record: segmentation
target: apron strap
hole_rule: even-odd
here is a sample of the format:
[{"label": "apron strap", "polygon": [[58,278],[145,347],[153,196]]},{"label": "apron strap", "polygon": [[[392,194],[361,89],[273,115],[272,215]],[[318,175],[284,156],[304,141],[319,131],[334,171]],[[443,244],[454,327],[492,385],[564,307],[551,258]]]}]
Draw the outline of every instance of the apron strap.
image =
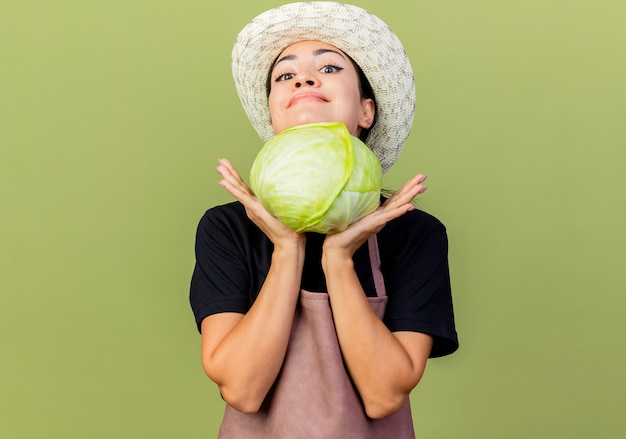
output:
[{"label": "apron strap", "polygon": [[379,297],[386,297],[386,291],[385,287],[384,280],[381,269],[381,264],[378,246],[377,236],[374,233],[368,240],[368,244],[370,260],[372,271],[374,283],[378,298]]}]

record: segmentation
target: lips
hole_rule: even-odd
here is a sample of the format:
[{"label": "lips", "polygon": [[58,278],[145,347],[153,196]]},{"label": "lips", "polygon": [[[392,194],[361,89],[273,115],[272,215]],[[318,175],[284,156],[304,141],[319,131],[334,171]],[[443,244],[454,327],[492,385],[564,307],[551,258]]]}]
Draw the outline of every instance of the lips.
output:
[{"label": "lips", "polygon": [[288,108],[298,103],[312,101],[325,102],[329,102],[326,98],[320,94],[315,92],[304,92],[296,95],[291,98],[288,103],[287,108]]}]

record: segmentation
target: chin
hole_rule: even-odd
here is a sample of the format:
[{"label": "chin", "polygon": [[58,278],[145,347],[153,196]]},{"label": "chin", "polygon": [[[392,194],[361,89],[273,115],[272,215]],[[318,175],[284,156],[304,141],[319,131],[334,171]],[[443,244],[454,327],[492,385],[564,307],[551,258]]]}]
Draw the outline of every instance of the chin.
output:
[{"label": "chin", "polygon": [[[292,120],[288,123],[284,123],[279,126],[273,125],[274,133],[275,135],[287,129],[303,125],[315,123],[336,122],[345,122],[336,118],[328,117],[327,115],[311,114],[305,114],[307,115],[302,115],[294,120]],[[351,135],[358,137],[358,132],[356,135],[352,129],[347,124],[346,125]]]}]

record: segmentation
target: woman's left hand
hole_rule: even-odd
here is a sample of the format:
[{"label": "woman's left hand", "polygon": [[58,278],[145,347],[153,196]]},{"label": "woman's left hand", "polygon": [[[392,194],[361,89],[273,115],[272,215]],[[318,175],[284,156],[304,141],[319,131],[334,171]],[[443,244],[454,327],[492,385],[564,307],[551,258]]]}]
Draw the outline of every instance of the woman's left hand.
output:
[{"label": "woman's left hand", "polygon": [[388,222],[403,215],[416,207],[410,202],[419,194],[423,193],[428,187],[423,184],[428,175],[422,174],[418,174],[406,183],[389,198],[374,212],[364,217],[352,224],[345,230],[335,234],[331,234],[326,237],[324,243],[324,255],[330,252],[341,257],[351,257],[362,244],[372,235],[379,232]]},{"label": "woman's left hand", "polygon": [[328,295],[332,306],[334,323],[345,364],[363,402],[367,415],[372,418],[386,417],[399,410],[411,391],[421,379],[432,344],[432,337],[416,332],[391,332],[374,312],[364,292],[359,279],[354,269],[353,254],[369,237],[378,232],[390,221],[401,216],[414,209],[411,200],[426,189],[422,184],[427,176],[420,174],[410,180],[375,211],[349,226],[346,230],[326,237],[323,245],[322,266],[326,280]]}]

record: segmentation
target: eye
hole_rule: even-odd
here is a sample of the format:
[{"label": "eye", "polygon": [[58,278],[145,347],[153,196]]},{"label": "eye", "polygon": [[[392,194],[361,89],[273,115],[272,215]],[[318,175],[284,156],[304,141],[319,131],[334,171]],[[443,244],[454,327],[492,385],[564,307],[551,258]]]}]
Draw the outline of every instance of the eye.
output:
[{"label": "eye", "polygon": [[330,65],[326,65],[320,69],[320,72],[323,73],[334,73],[339,72],[344,69],[343,68],[338,66],[329,64]]},{"label": "eye", "polygon": [[275,77],[274,81],[277,82],[293,79],[294,75],[293,73],[283,73],[285,74],[281,74]]}]

